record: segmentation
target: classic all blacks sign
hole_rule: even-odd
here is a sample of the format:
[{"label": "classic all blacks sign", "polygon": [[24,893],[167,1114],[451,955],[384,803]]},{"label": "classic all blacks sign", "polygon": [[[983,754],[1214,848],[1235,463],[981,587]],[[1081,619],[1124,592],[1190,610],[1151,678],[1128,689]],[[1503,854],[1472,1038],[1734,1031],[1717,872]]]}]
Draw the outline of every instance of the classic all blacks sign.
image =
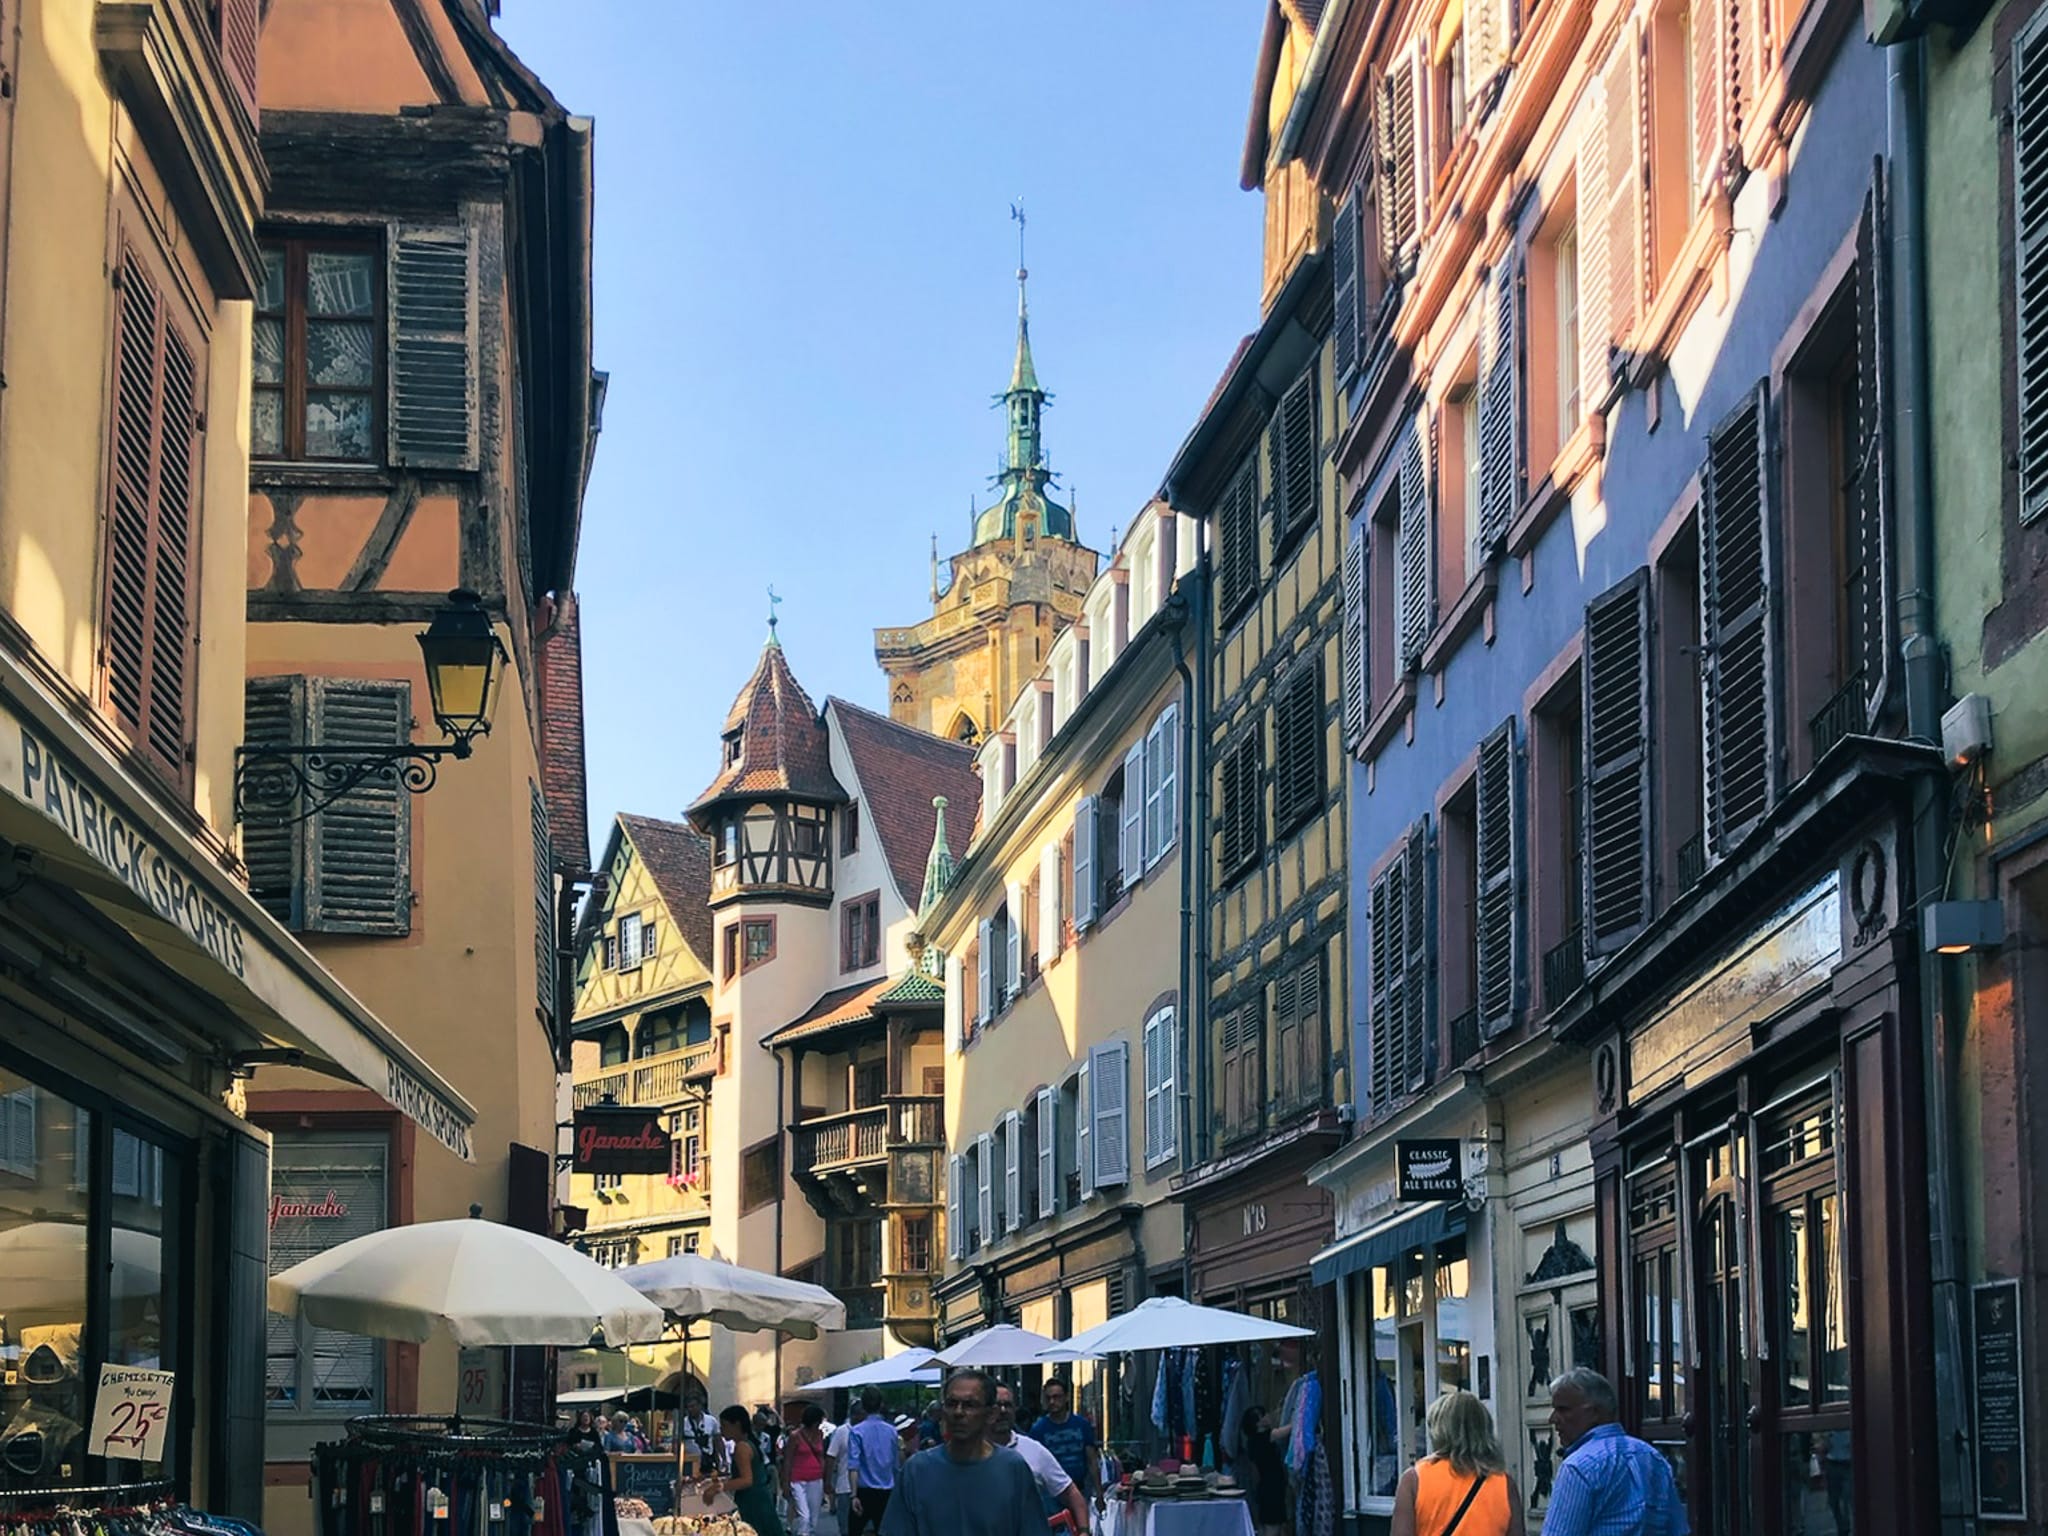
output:
[{"label": "classic all blacks sign", "polygon": [[572,1172],[582,1174],[667,1174],[671,1162],[670,1138],[657,1112],[608,1106],[583,1108],[575,1112]]}]

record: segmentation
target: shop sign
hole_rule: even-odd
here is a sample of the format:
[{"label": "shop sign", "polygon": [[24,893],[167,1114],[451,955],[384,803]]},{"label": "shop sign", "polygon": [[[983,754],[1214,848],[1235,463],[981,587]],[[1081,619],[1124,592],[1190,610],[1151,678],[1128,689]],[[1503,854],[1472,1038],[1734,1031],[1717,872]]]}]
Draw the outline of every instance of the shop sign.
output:
[{"label": "shop sign", "polygon": [[587,1107],[575,1112],[572,1172],[580,1174],[665,1174],[671,1163],[670,1137],[657,1114],[632,1108]]},{"label": "shop sign", "polygon": [[1464,1196],[1462,1142],[1455,1138],[1399,1140],[1396,1145],[1399,1197],[1402,1202],[1425,1202],[1443,1199],[1460,1199]]},{"label": "shop sign", "polygon": [[1977,1511],[1980,1518],[2023,1521],[2027,1518],[2024,1411],[2020,1322],[2020,1282],[2015,1278],[1984,1282],[1973,1286],[1973,1376],[1974,1380]]},{"label": "shop sign", "polygon": [[323,1199],[293,1199],[282,1193],[272,1192],[268,1226],[274,1232],[281,1220],[345,1220],[350,1210],[348,1203],[339,1199],[335,1190],[329,1188]]},{"label": "shop sign", "polygon": [[500,1418],[506,1415],[504,1372],[505,1349],[498,1347],[473,1347],[459,1350],[457,1414],[469,1417]]},{"label": "shop sign", "polygon": [[90,1455],[155,1462],[161,1462],[175,1386],[175,1373],[151,1369],[101,1365],[87,1449]]}]

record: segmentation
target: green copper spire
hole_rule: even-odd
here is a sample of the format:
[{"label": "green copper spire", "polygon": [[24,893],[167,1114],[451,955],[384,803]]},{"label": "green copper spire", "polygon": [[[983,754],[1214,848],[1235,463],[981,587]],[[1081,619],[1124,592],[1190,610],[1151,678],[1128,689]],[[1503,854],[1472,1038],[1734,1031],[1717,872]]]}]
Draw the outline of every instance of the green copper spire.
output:
[{"label": "green copper spire", "polygon": [[935,904],[943,897],[953,880],[955,867],[947,834],[945,813],[948,802],[945,796],[936,796],[932,802],[936,813],[934,839],[928,858],[925,878],[918,911],[921,917],[929,913]]},{"label": "green copper spire", "polygon": [[1050,397],[1038,381],[1030,346],[1027,289],[1028,271],[1024,259],[1025,214],[1021,202],[1011,204],[1011,215],[1018,227],[1018,332],[1011,379],[1000,399],[1006,414],[1006,442],[996,503],[975,515],[974,543],[978,545],[1018,535],[1022,511],[1032,515],[1024,521],[1027,538],[1040,536],[1071,540],[1076,536],[1071,512],[1045,494],[1052,481],[1042,441],[1042,411]]}]

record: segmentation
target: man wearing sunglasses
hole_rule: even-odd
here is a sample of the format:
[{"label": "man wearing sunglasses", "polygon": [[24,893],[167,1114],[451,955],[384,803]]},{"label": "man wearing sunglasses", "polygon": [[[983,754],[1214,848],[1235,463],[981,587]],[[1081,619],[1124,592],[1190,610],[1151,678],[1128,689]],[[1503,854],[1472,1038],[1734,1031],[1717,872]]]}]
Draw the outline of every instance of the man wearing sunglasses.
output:
[{"label": "man wearing sunglasses", "polygon": [[997,1447],[987,1439],[995,1403],[995,1384],[985,1372],[963,1368],[949,1376],[942,1401],[945,1433],[944,1444],[916,1454],[899,1470],[895,1489],[882,1516],[881,1536],[1042,1536],[1046,1528],[1036,1481],[1026,1461],[1016,1451]]}]

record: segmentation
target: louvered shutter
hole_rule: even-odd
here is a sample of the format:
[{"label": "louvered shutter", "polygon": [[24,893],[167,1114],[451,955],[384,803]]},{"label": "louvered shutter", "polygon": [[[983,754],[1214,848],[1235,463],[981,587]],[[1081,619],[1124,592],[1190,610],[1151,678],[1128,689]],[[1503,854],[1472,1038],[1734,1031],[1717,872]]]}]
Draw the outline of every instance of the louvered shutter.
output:
[{"label": "louvered shutter", "polygon": [[996,955],[994,923],[984,918],[977,924],[977,1008],[975,1017],[977,1024],[985,1023],[993,1017],[998,1007],[995,998],[995,971],[999,962]]},{"label": "louvered shutter", "polygon": [[948,955],[945,962],[944,1041],[945,1051],[950,1054],[956,1054],[962,1049],[965,980],[963,960],[957,955]]},{"label": "louvered shutter", "polygon": [[241,103],[253,127],[259,120],[257,81],[262,0],[214,0],[214,34],[223,67],[236,97]]},{"label": "louvered shutter", "polygon": [[1146,794],[1145,769],[1145,746],[1142,738],[1127,751],[1124,760],[1123,794],[1119,807],[1121,889],[1130,890],[1143,876],[1145,847],[1144,826]]},{"label": "louvered shutter", "polygon": [[1576,178],[1578,205],[1577,233],[1580,400],[1585,415],[1602,413],[1610,391],[1609,343],[1612,332],[1610,297],[1607,199],[1609,186],[1607,106],[1605,85],[1597,78],[1589,83],[1580,107]]},{"label": "louvered shutter", "polygon": [[[313,932],[395,935],[409,933],[411,901],[410,834],[411,794],[401,783],[371,781],[320,810],[308,822],[306,928]],[[400,682],[309,678],[310,738],[324,745],[348,748],[387,748],[411,741],[410,685]]]},{"label": "louvered shutter", "polygon": [[1315,957],[1300,966],[1296,974],[1296,1016],[1294,1078],[1302,1105],[1321,1101],[1323,1084],[1321,1066],[1326,1037],[1323,1009],[1321,957]]},{"label": "louvered shutter", "polygon": [[1271,1092],[1276,1106],[1283,1112],[1298,1104],[1299,1085],[1295,1080],[1297,1023],[1297,970],[1289,969],[1275,977],[1273,1014],[1274,1055],[1271,1074]]},{"label": "louvered shutter", "polygon": [[1223,547],[1218,558],[1220,570],[1220,606],[1225,615],[1234,613],[1256,590],[1258,575],[1258,504],[1256,455],[1250,456],[1242,466],[1221,498]]},{"label": "louvered shutter", "polygon": [[1095,1191],[1093,1148],[1093,1111],[1090,1079],[1092,1052],[1082,1058],[1077,1067],[1076,1118],[1076,1161],[1082,1200],[1090,1198]]},{"label": "louvered shutter", "polygon": [[1399,470],[1399,512],[1396,583],[1401,667],[1405,670],[1417,668],[1434,619],[1434,568],[1431,467],[1424,427],[1418,418],[1405,433]]},{"label": "louvered shutter", "polygon": [[1690,78],[1692,93],[1691,158],[1692,185],[1696,198],[1703,198],[1715,185],[1724,164],[1733,109],[1732,94],[1730,0],[1695,0],[1687,13],[1689,30]]},{"label": "louvered shutter", "polygon": [[995,1214],[995,1154],[993,1136],[985,1132],[976,1137],[977,1206],[977,1229],[980,1247],[992,1244],[998,1236]]},{"label": "louvered shutter", "polygon": [[1171,1007],[1159,1010],[1146,1024],[1145,1037],[1147,1140],[1146,1160],[1148,1168],[1172,1158],[1177,1151],[1177,1089],[1178,1039],[1176,1011]]},{"label": "louvered shutter", "polygon": [[1318,505],[1319,476],[1317,458],[1317,407],[1315,369],[1313,361],[1285,392],[1269,424],[1269,454],[1273,479],[1272,506],[1272,532],[1276,544],[1304,523],[1313,520]]},{"label": "louvered shutter", "polygon": [[[37,1179],[36,1089],[23,1088],[0,1094],[0,1165],[11,1173],[30,1180]],[[79,1134],[77,1138],[78,1158],[73,1187],[83,1189],[89,1154],[89,1124],[82,1116],[77,1123]]]},{"label": "louvered shutter", "polygon": [[[303,924],[303,824],[296,822],[281,825],[269,817],[249,817],[242,822],[242,853],[247,868],[250,895],[273,917],[296,932]],[[304,744],[306,680],[297,676],[252,677],[245,682],[244,744],[251,752]]]},{"label": "louvered shutter", "polygon": [[1335,376],[1341,388],[1360,367],[1361,337],[1360,311],[1362,290],[1359,230],[1362,182],[1347,194],[1335,213],[1330,244],[1334,310],[1333,329]]},{"label": "louvered shutter", "polygon": [[[538,785],[529,780],[534,880],[535,946],[538,1004],[542,1017],[553,1027],[556,1010],[557,951],[556,935],[554,865],[547,806]],[[651,956],[651,930],[643,923],[641,946],[643,960]]]},{"label": "louvered shutter", "polygon": [[1355,751],[1362,740],[1372,712],[1369,691],[1367,589],[1367,529],[1362,522],[1353,524],[1348,530],[1341,573],[1343,578],[1341,649],[1344,742],[1347,751]]},{"label": "louvered shutter", "polygon": [[[1642,131],[1642,45],[1639,27],[1632,23],[1626,26],[1604,71],[1603,92],[1605,115],[1607,185],[1603,190],[1608,284],[1607,335],[1617,346],[1625,348],[1641,316],[1647,252]],[[1607,391],[1604,379],[1593,399],[1604,399]]]},{"label": "louvered shutter", "polygon": [[1231,873],[1256,856],[1262,843],[1263,821],[1260,800],[1260,738],[1256,728],[1223,759],[1222,857],[1225,871]]},{"label": "louvered shutter", "polygon": [[1057,1088],[1046,1087],[1038,1089],[1036,1097],[1037,1167],[1037,1209],[1040,1217],[1047,1218],[1057,1215],[1059,1195],[1058,1174],[1058,1108],[1059,1094]]},{"label": "louvered shutter", "polygon": [[1126,1184],[1129,1178],[1128,1091],[1128,1046],[1122,1041],[1114,1041],[1092,1048],[1090,1074],[1090,1108],[1093,1124],[1094,1183],[1098,1189]]},{"label": "louvered shutter", "polygon": [[1077,805],[1073,830],[1074,847],[1073,864],[1073,913],[1077,933],[1092,926],[1096,915],[1096,868],[1095,849],[1097,822],[1097,802],[1095,797],[1084,797]]},{"label": "louvered shutter", "polygon": [[1503,258],[1490,275],[1486,299],[1479,409],[1479,493],[1482,559],[1491,560],[1501,549],[1523,494],[1522,412],[1520,399],[1519,308],[1522,283],[1519,257],[1512,254]]},{"label": "louvered shutter", "polygon": [[951,1156],[947,1164],[947,1256],[957,1263],[963,1256],[963,1186],[964,1182],[963,1159],[959,1156]]},{"label": "louvered shutter", "polygon": [[1888,693],[1893,617],[1891,555],[1890,373],[1893,365],[1888,322],[1890,294],[1883,164],[1881,160],[1867,193],[1858,235],[1856,262],[1857,432],[1859,449],[1854,482],[1852,548],[1844,553],[1851,565],[1852,611],[1849,615],[1854,660],[1863,682],[1863,725],[1866,731],[1876,726]]},{"label": "louvered shutter", "polygon": [[2048,24],[2037,20],[2028,26],[2013,46],[2011,117],[2014,239],[2016,384],[2018,415],[2018,471],[2021,520],[2032,521],[2048,510],[2048,68]]},{"label": "louvered shutter", "polygon": [[1022,1143],[1022,1116],[1015,1110],[1005,1112],[1002,1122],[1005,1164],[1004,1206],[1005,1230],[1011,1233],[1020,1230],[1027,1220],[1023,1200],[1023,1173],[1024,1151]]},{"label": "louvered shutter", "polygon": [[1177,704],[1168,704],[1157,718],[1148,736],[1147,792],[1149,824],[1147,856],[1148,865],[1163,857],[1177,842],[1179,814],[1178,778],[1180,737]]},{"label": "louvered shutter", "polygon": [[1003,986],[1004,1002],[1012,1000],[1021,992],[1023,983],[1025,911],[1025,893],[1022,883],[1010,882],[1006,889],[1006,904],[1003,924],[1006,968]]},{"label": "louvered shutter", "polygon": [[1419,98],[1415,57],[1412,52],[1391,64],[1382,83],[1378,142],[1382,149],[1382,244],[1388,267],[1405,273],[1412,258],[1422,222],[1418,145],[1421,137],[1417,116]]},{"label": "louvered shutter", "polygon": [[390,236],[388,299],[390,320],[389,453],[394,465],[473,471],[478,465],[478,443],[476,246],[473,231],[459,227],[394,226]]},{"label": "louvered shutter", "polygon": [[1770,459],[1767,425],[1768,385],[1763,382],[1710,432],[1702,479],[1700,543],[1707,826],[1710,847],[1717,856],[1729,853],[1768,811],[1775,789],[1776,727],[1773,699],[1778,666],[1771,634],[1770,594],[1772,585]]},{"label": "louvered shutter", "polygon": [[1410,832],[1402,869],[1404,922],[1402,1071],[1404,1089],[1411,1092],[1427,1084],[1433,1064],[1433,934],[1430,868],[1430,841],[1427,823],[1417,822]]},{"label": "louvered shutter", "polygon": [[1640,932],[1650,914],[1651,852],[1649,574],[1644,567],[1587,605],[1581,671],[1585,761],[1584,933],[1589,958],[1613,953]]},{"label": "louvered shutter", "polygon": [[1402,871],[1405,848],[1372,884],[1369,917],[1370,1009],[1369,1013],[1370,1061],[1370,1098],[1375,1110],[1382,1110],[1398,1096],[1403,1077],[1401,1041],[1405,1012]]},{"label": "louvered shutter", "polygon": [[1476,121],[1486,104],[1485,94],[1499,70],[1504,67],[1510,42],[1503,0],[1465,0],[1463,16],[1464,76],[1463,87],[1469,116]]},{"label": "louvered shutter", "polygon": [[1481,1035],[1490,1037],[1512,1023],[1517,1002],[1522,938],[1518,873],[1517,833],[1521,816],[1515,721],[1511,716],[1481,743],[1476,779],[1477,907],[1477,986]]},{"label": "louvered shutter", "polygon": [[1733,103],[1729,133],[1737,143],[1760,114],[1763,88],[1769,71],[1773,46],[1769,23],[1774,0],[1731,0],[1730,74]]},{"label": "louvered shutter", "polygon": [[1040,965],[1042,970],[1061,952],[1063,939],[1060,911],[1061,870],[1059,843],[1051,843],[1041,851],[1038,893],[1039,907],[1038,918]]}]

